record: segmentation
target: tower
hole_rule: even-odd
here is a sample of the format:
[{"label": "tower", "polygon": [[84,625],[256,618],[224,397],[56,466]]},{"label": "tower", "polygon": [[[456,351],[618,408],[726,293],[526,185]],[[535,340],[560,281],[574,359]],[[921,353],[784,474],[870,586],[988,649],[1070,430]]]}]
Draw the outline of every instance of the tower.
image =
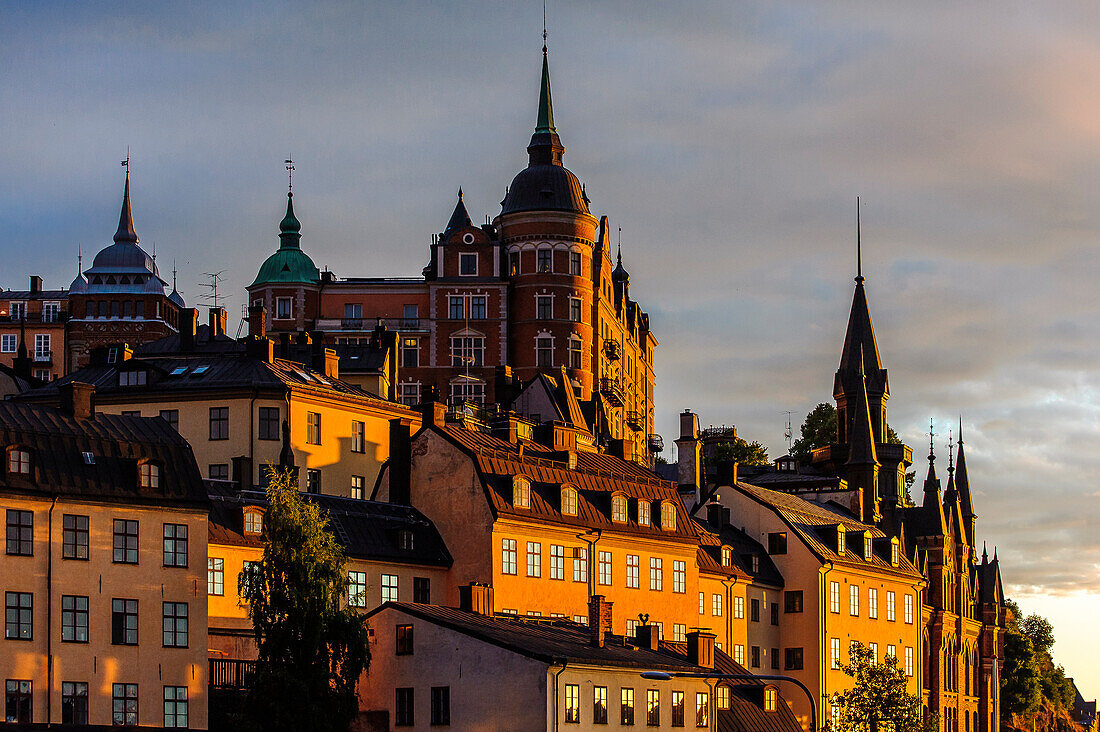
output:
[{"label": "tower", "polygon": [[294,212],[292,190],[288,190],[286,213],[280,224],[280,244],[278,249],[263,262],[253,283],[248,286],[249,304],[253,306],[262,304],[268,314],[267,331],[275,333],[289,333],[314,329],[318,313],[321,279],[320,272],[311,259],[301,248],[301,225]]}]

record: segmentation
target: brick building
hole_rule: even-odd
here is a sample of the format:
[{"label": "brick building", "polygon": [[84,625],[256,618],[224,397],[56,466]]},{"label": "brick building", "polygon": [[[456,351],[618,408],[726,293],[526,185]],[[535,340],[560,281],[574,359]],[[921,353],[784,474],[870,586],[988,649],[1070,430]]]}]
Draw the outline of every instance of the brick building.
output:
[{"label": "brick building", "polygon": [[68,312],[68,290],[45,290],[41,276],[31,276],[28,290],[0,290],[0,364],[17,369],[20,376],[46,380],[57,378],[65,372],[65,335]]}]

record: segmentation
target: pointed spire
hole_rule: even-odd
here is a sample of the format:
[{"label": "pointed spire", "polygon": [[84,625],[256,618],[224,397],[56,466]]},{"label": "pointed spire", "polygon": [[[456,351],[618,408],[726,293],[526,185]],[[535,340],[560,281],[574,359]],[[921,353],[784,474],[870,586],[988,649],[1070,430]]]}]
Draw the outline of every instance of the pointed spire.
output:
[{"label": "pointed spire", "polygon": [[934,433],[930,419],[930,452],[928,458],[929,464],[928,473],[924,483],[924,497],[922,507],[928,515],[929,522],[925,530],[931,529],[938,535],[946,535],[947,525],[940,494],[940,482],[936,474],[934,464],[935,459],[934,450]]},{"label": "pointed spire", "polygon": [[535,129],[528,147],[529,165],[561,165],[564,148],[561,143],[554,123],[547,53],[544,45],[538,112]]},{"label": "pointed spire", "polygon": [[866,378],[863,366],[862,352],[859,365],[860,388],[857,394],[857,400],[854,406],[854,414],[852,428],[852,433],[849,437],[850,450],[847,465],[880,465],[877,459],[869,402],[866,386]]},{"label": "pointed spire", "polygon": [[970,485],[965,461],[964,444],[962,437],[962,421],[960,416],[959,425],[958,454],[957,452],[955,483],[959,495],[963,516],[967,521],[968,533],[969,537],[973,542],[974,522],[975,516]]},{"label": "pointed spire", "polygon": [[454,231],[471,226],[471,220],[463,201],[463,193],[460,186],[458,193],[458,200],[451,216],[440,240],[441,242],[445,242]]},{"label": "pointed spire", "polygon": [[300,249],[300,238],[301,225],[294,213],[293,208],[293,193],[288,191],[288,199],[286,213],[283,220],[280,223],[280,248],[285,249],[291,248]]},{"label": "pointed spire", "polygon": [[986,565],[988,562],[987,546],[985,542],[983,542],[982,565]]},{"label": "pointed spire", "polygon": [[123,242],[135,244],[140,243],[134,227],[131,209],[130,196],[129,170],[127,165],[125,183],[124,196],[118,228],[113,238],[116,243],[121,243]]},{"label": "pointed spire", "polygon": [[535,133],[551,133],[556,134],[556,129],[554,124],[550,80],[547,53],[547,48],[544,44],[543,53],[542,76],[537,120]]}]

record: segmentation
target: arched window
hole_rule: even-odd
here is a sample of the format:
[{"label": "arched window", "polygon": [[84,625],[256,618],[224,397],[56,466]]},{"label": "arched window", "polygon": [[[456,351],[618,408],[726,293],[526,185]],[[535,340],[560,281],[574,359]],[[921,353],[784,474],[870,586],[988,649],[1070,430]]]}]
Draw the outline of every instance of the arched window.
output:
[{"label": "arched window", "polygon": [[639,499],[637,504],[638,524],[642,526],[647,526],[651,525],[651,503],[645,499]]},{"label": "arched window", "polygon": [[561,490],[561,510],[564,515],[576,516],[578,510],[576,489],[570,486],[564,486]]},{"label": "arched window", "polygon": [[513,507],[518,508],[530,508],[531,490],[531,485],[529,480],[523,477],[516,477],[513,482],[512,493]]},{"label": "arched window", "polygon": [[676,528],[676,512],[675,505],[670,501],[663,501],[661,508],[661,522],[663,530],[674,531]]},{"label": "arched window", "polygon": [[625,523],[627,520],[627,500],[626,496],[619,494],[612,495],[612,520],[616,522]]},{"label": "arched window", "polygon": [[900,548],[898,539],[895,537],[891,539],[891,564],[896,567],[899,565],[900,557]]},{"label": "arched window", "polygon": [[262,510],[256,507],[246,507],[243,514],[244,522],[244,533],[247,535],[258,535],[262,533],[263,525],[263,514]]},{"label": "arched window", "polygon": [[773,712],[777,711],[778,692],[775,686],[766,686],[764,694],[764,710],[767,712]]},{"label": "arched window", "polygon": [[139,486],[144,489],[158,489],[160,486],[160,468],[158,464],[151,462],[144,462],[139,465]]},{"label": "arched window", "polygon": [[732,549],[726,545],[721,548],[721,562],[723,566],[728,567],[732,566]]},{"label": "arched window", "polygon": [[28,449],[20,447],[11,447],[8,452],[8,472],[14,474],[31,475],[31,454]]}]

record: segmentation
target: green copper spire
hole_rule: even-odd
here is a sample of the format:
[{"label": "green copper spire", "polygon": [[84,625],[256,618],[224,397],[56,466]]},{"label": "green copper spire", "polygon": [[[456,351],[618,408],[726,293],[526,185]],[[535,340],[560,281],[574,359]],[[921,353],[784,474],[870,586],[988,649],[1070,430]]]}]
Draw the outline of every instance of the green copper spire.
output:
[{"label": "green copper spire", "polygon": [[542,77],[537,122],[535,133],[556,133],[553,116],[550,82],[547,55],[547,49],[544,45],[543,50],[544,55],[542,69]]},{"label": "green copper spire", "polygon": [[280,223],[280,231],[281,247],[285,248],[289,247],[300,248],[300,238],[301,224],[295,216],[293,210],[292,198],[293,194],[288,192],[288,200],[286,214],[284,218]]}]

